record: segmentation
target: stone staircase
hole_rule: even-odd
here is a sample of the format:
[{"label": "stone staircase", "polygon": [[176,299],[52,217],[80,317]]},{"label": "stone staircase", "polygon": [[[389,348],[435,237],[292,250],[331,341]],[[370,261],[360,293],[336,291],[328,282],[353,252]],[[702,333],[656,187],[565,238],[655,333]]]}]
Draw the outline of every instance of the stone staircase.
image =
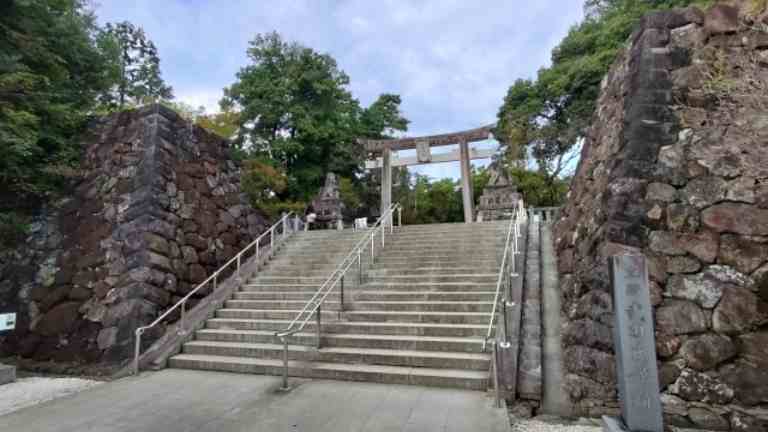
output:
[{"label": "stone staircase", "polygon": [[[340,294],[337,288],[322,306],[322,348],[316,349],[315,319],[310,320],[305,330],[291,338],[289,348],[289,376],[454,387],[481,390],[487,389],[490,355],[481,351],[491,311],[506,223],[440,224],[397,227],[373,265],[366,265],[364,284],[346,279],[344,313],[340,311]],[[348,231],[311,231],[297,234],[256,277],[248,281],[184,347],[182,353],[169,359],[172,367],[277,375],[282,373],[283,346],[275,339],[274,332],[286,327],[364,233]]]}]

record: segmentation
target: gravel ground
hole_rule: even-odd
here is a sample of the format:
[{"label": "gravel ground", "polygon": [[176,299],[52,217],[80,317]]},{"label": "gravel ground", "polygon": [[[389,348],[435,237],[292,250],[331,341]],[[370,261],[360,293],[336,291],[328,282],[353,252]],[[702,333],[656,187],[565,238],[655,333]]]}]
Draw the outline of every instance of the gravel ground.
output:
[{"label": "gravel ground", "polygon": [[512,428],[512,432],[595,432],[599,432],[603,429],[598,426],[586,425],[582,424],[566,423],[560,424],[548,421],[543,421],[532,419],[530,420],[517,420],[513,421]]},{"label": "gravel ground", "polygon": [[99,381],[75,378],[26,377],[28,378],[20,378],[15,382],[0,386],[0,415],[4,415],[17,410],[30,406],[39,404],[48,401],[73,394],[103,383]]}]

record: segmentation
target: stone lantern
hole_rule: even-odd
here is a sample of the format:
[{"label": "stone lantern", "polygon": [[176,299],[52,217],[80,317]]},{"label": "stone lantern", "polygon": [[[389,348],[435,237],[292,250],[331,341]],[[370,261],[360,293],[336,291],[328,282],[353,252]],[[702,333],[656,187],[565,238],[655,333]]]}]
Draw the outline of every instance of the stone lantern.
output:
[{"label": "stone lantern", "polygon": [[478,221],[487,221],[507,219],[511,217],[518,205],[518,203],[522,198],[521,194],[517,192],[517,188],[510,178],[506,170],[500,167],[496,161],[489,166],[489,170],[491,175],[488,183],[484,189],[483,194],[480,198],[478,217]]}]

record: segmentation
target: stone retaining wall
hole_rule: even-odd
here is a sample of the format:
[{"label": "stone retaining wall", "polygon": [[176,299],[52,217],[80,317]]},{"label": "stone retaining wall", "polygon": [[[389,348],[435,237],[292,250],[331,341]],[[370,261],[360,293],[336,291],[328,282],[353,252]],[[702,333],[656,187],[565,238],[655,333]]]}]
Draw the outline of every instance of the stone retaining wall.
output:
[{"label": "stone retaining wall", "polygon": [[187,293],[267,227],[264,218],[249,206],[239,187],[240,177],[239,167],[231,160],[227,141],[189,123],[167,108],[155,105],[112,115],[94,122],[84,138],[85,158],[82,181],[75,187],[72,196],[50,207],[34,222],[28,242],[17,250],[4,252],[0,265],[0,306],[20,312],[17,331],[3,338],[3,351],[41,360],[92,363],[121,363],[131,355],[134,328],[147,323]]},{"label": "stone retaining wall", "polygon": [[613,316],[606,257],[614,254],[643,253],[649,260],[662,397],[667,424],[716,430],[764,430],[768,417],[768,183],[768,21],[751,9],[751,1],[740,6],[716,5],[706,12],[693,8],[656,13],[646,16],[604,81],[596,113],[583,149],[581,161],[554,234],[559,263],[563,322],[562,333],[566,392],[577,415],[617,414],[615,363],[612,347]]}]

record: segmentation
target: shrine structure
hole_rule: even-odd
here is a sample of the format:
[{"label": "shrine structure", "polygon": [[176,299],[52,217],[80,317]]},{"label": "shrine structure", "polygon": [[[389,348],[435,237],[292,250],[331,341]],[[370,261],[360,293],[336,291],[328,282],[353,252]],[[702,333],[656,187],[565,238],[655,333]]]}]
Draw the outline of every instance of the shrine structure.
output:
[{"label": "shrine structure", "polygon": [[[391,205],[392,171],[392,166],[407,166],[432,163],[459,161],[461,168],[461,184],[465,223],[471,223],[474,219],[474,203],[471,178],[470,160],[490,158],[496,152],[492,150],[475,150],[470,148],[469,143],[493,139],[493,130],[496,124],[492,124],[478,128],[460,132],[428,136],[385,140],[358,139],[358,143],[362,145],[371,158],[366,164],[366,168],[370,169],[381,168],[381,209],[387,209]],[[432,155],[431,151],[433,147],[447,146],[459,144],[458,151]],[[395,151],[416,149],[417,157],[397,158]]]}]

